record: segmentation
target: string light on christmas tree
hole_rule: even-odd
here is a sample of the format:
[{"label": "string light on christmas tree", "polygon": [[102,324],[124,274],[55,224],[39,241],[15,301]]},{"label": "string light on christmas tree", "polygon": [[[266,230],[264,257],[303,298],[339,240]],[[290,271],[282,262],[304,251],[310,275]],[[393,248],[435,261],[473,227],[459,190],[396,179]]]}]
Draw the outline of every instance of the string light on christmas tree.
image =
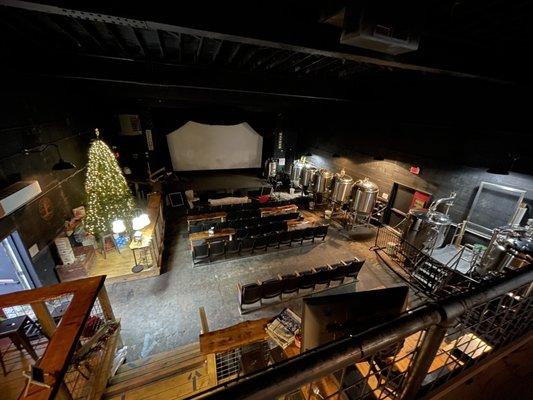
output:
[{"label": "string light on christmas tree", "polygon": [[115,155],[111,150],[103,141],[99,139],[99,130],[95,130],[97,139],[93,141],[89,149],[89,157],[85,184],[86,200],[87,208],[86,212],[85,225],[87,231],[98,236],[110,231],[113,221],[119,219],[130,221],[135,208],[135,202],[133,197],[116,159]]}]

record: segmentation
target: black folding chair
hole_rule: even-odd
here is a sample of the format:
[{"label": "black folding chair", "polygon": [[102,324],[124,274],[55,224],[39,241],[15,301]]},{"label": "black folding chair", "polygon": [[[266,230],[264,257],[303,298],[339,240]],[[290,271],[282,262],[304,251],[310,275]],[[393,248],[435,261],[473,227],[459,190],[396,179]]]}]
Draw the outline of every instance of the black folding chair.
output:
[{"label": "black folding chair", "polygon": [[333,270],[328,266],[320,266],[322,267],[317,267],[315,268],[316,274],[316,284],[319,285],[324,285],[329,288],[331,278],[331,274]]},{"label": "black folding chair", "polygon": [[283,245],[287,246],[291,246],[292,236],[292,232],[288,231],[282,231],[284,232],[280,232],[278,236],[278,249]]},{"label": "black folding chair", "polygon": [[216,259],[225,255],[225,242],[223,241],[217,241],[209,243],[209,257],[210,261],[212,261]]},{"label": "black folding chair", "polygon": [[330,282],[337,282],[340,284],[342,284],[348,272],[347,264],[341,262],[336,264],[330,265],[331,269],[332,269],[330,277]]},{"label": "black folding chair", "polygon": [[253,252],[254,245],[255,241],[255,239],[251,237],[248,237],[240,239],[241,244],[240,245],[240,254]]},{"label": "black folding chair", "polygon": [[254,304],[261,301],[262,295],[262,290],[261,285],[256,283],[247,284],[243,285],[237,284],[238,291],[239,297],[239,308],[241,313],[245,311],[243,307],[245,305],[249,305]]},{"label": "black folding chair", "polygon": [[283,285],[283,281],[278,278],[274,278],[261,282],[262,296],[261,305],[264,299],[272,299],[277,297],[281,300]]},{"label": "black folding chair", "polygon": [[303,230],[294,230],[296,231],[292,231],[291,243],[298,243],[301,245],[302,245],[303,239]]},{"label": "black folding chair", "polygon": [[198,262],[205,260],[209,258],[209,245],[204,242],[200,242],[202,243],[193,244],[193,260],[195,263]]},{"label": "black folding chair", "polygon": [[314,243],[315,236],[315,232],[316,228],[314,227],[308,227],[303,230],[302,243],[306,241],[310,241],[310,242]]},{"label": "black folding chair", "polygon": [[253,248],[252,251],[253,254],[256,250],[261,250],[266,251],[267,249],[269,236],[263,235],[255,237]]},{"label": "black folding chair", "polygon": [[295,272],[294,274],[290,274],[278,275],[278,278],[282,280],[283,283],[282,288],[282,296],[294,293],[298,294],[299,290],[299,286],[303,276]]},{"label": "black folding chair", "polygon": [[357,280],[358,275],[365,261],[366,260],[360,260],[354,259],[347,263],[347,272],[345,276]]},{"label": "black folding chair", "polygon": [[189,233],[196,233],[201,232],[205,229],[204,228],[203,224],[197,224],[195,225],[191,225],[189,228]]},{"label": "black folding chair", "polygon": [[329,226],[327,225],[322,225],[317,227],[316,227],[314,235],[315,235],[315,238],[322,238],[322,241],[324,241],[328,231]]},{"label": "black folding chair", "polygon": [[270,248],[276,247],[279,248],[279,240],[280,234],[276,232],[274,232],[268,235],[268,242],[267,247]]},{"label": "black folding chair", "polygon": [[240,246],[241,242],[240,239],[234,237],[233,240],[226,242],[226,258],[227,256],[231,256],[238,255],[240,252]]},{"label": "black folding chair", "polygon": [[308,271],[303,271],[298,273],[299,277],[300,275],[299,288],[301,290],[314,289],[316,285],[316,272],[313,270],[306,270]]}]

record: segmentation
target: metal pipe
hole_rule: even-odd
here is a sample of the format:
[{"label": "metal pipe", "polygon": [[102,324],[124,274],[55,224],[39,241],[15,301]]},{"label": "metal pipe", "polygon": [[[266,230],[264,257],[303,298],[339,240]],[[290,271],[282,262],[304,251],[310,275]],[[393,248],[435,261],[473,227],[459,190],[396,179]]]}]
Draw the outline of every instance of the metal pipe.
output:
[{"label": "metal pipe", "polygon": [[456,192],[452,192],[449,197],[439,199],[433,202],[429,208],[429,211],[436,211],[438,206],[443,203],[445,203],[449,206],[451,206],[456,197]]},{"label": "metal pipe", "polygon": [[427,331],[422,343],[417,353],[413,362],[413,366],[410,372],[407,376],[405,386],[399,398],[403,400],[417,399],[417,394],[441,344],[445,336],[447,330],[447,326],[439,324],[430,327]]}]

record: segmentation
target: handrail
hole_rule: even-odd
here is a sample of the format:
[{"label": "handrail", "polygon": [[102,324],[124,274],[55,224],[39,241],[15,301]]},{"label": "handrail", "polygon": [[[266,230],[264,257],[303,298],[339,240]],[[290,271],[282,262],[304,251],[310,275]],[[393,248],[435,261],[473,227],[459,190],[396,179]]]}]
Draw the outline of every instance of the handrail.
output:
[{"label": "handrail", "polygon": [[366,357],[385,349],[417,332],[428,329],[428,333],[415,359],[411,374],[401,395],[402,399],[414,398],[427,371],[428,364],[435,355],[446,328],[459,316],[467,311],[508,293],[533,281],[533,265],[530,265],[513,274],[496,279],[489,284],[466,293],[455,295],[445,300],[428,304],[407,313],[391,321],[373,328],[350,338],[342,339],[301,354],[296,357],[274,365],[254,374],[218,386],[196,396],[194,398],[223,399],[256,399],[275,398],[348,366],[360,362]]},{"label": "handrail", "polygon": [[26,395],[22,394],[18,399],[44,400],[53,399],[58,392],[68,368],[85,324],[98,295],[104,284],[105,276],[97,276],[35,289],[7,294],[0,296],[0,308],[27,304],[33,305],[65,295],[73,295],[70,304],[62,318],[61,323],[54,332],[39,363],[39,367],[44,371],[49,388],[32,385]]}]

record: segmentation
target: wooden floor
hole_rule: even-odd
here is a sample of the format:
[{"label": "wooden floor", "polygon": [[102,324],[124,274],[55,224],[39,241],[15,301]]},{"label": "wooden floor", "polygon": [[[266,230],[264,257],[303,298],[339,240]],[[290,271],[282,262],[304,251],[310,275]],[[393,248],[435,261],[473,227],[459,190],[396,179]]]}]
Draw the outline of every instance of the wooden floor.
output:
[{"label": "wooden floor", "polygon": [[99,252],[96,253],[95,262],[88,272],[89,276],[107,275],[106,283],[114,283],[146,278],[159,275],[160,272],[158,268],[154,267],[142,271],[138,273],[133,273],[132,268],[135,263],[132,250],[127,247],[122,249],[120,253],[115,249],[107,252],[105,257]]},{"label": "wooden floor", "polygon": [[[0,341],[0,349],[7,371],[5,376],[0,368],[0,389],[1,387],[0,398],[3,400],[14,400],[18,399],[25,386],[26,380],[21,373],[28,370],[31,365],[36,363],[25,350],[20,351],[11,343],[9,339],[4,339]],[[30,342],[40,358],[45,350],[48,343],[47,338],[43,338]]]}]

